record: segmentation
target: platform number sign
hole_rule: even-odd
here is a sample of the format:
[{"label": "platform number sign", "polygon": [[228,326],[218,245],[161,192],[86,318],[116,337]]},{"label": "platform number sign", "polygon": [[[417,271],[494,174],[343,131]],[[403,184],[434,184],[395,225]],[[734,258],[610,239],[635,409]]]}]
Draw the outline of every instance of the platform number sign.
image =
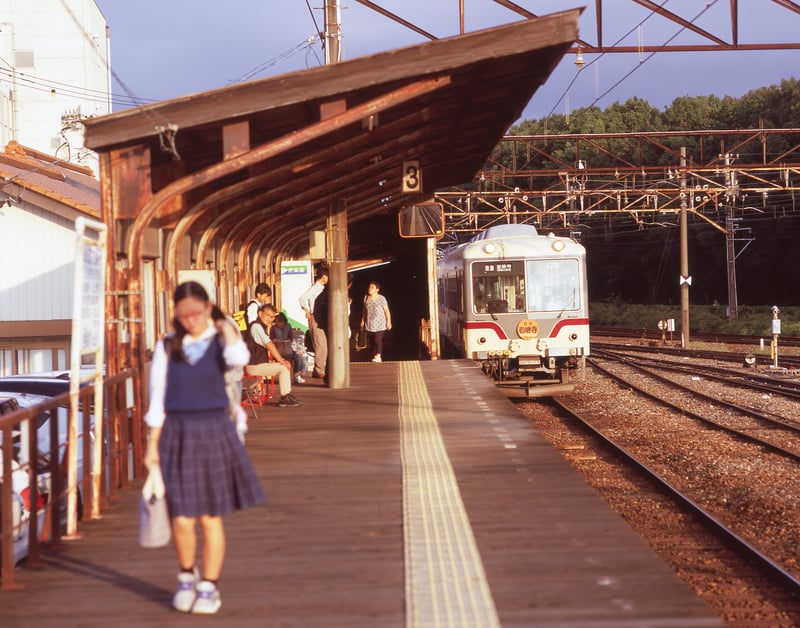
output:
[{"label": "platform number sign", "polygon": [[422,188],[422,184],[421,173],[419,164],[419,160],[409,160],[403,162],[402,169],[402,192],[407,193],[413,193],[420,192]]}]

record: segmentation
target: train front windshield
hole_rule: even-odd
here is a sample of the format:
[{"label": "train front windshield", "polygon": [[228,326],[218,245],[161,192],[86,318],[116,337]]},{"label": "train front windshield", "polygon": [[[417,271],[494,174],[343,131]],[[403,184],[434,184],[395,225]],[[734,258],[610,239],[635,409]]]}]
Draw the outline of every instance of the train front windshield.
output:
[{"label": "train front windshield", "polygon": [[[580,288],[581,268],[578,259],[537,259],[539,260],[476,262],[472,263],[473,293],[473,308],[476,313],[490,313],[554,311],[561,312],[581,309]],[[527,271],[527,291],[526,288],[526,269]]]},{"label": "train front windshield", "polygon": [[528,280],[527,303],[528,311],[566,312],[581,309],[580,286],[581,269],[578,259],[541,259],[527,261]]},{"label": "train front windshield", "polygon": [[497,313],[525,311],[525,290],[524,261],[513,261],[473,262],[472,267],[474,310],[478,313]]}]

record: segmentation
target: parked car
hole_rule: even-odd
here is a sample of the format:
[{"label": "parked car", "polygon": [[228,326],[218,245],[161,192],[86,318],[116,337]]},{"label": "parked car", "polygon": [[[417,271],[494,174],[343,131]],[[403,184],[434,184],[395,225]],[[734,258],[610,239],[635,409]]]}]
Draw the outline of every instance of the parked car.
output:
[{"label": "parked car", "polygon": [[[21,408],[30,407],[48,402],[53,398],[70,391],[69,373],[54,372],[41,374],[12,376],[0,378],[0,397],[3,401],[5,413]],[[50,442],[50,420],[54,414],[58,421],[58,457],[63,469],[67,444],[69,410],[65,405],[49,410],[45,410],[37,416],[36,423],[38,454],[36,462],[38,474],[39,502],[36,509],[39,517],[38,528],[41,532],[52,489],[50,466],[51,447]],[[28,465],[27,440],[21,425],[15,432],[13,489],[19,497],[12,500],[20,505],[19,522],[14,524],[14,553],[16,562],[26,557],[28,545],[28,523],[32,510],[29,501],[30,469]],[[83,478],[83,441],[79,427],[77,447],[77,480],[79,485]],[[82,506],[83,502],[79,487],[78,494],[78,518],[82,518]],[[62,519],[66,516],[66,500],[61,499]],[[93,425],[90,432],[90,443],[94,441]],[[3,473],[0,469],[0,482]]]},{"label": "parked car", "polygon": [[[34,509],[30,501],[30,470],[16,459],[17,451],[15,451],[15,458],[11,462],[12,504],[12,525],[11,529],[14,560],[15,564],[27,557],[29,542],[29,524],[31,513],[35,511],[39,517],[37,529],[41,530],[44,523],[47,494],[39,493],[36,506]],[[20,406],[16,398],[0,395],[0,416],[16,411]],[[3,453],[0,448],[0,486],[3,482],[2,467]],[[0,433],[0,444],[3,437]],[[19,436],[17,431],[15,437]]]}]

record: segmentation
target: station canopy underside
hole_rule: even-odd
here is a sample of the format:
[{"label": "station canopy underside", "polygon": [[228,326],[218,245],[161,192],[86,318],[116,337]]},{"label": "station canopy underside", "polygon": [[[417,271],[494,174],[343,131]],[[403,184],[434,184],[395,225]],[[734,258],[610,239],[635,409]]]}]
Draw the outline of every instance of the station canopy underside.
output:
[{"label": "station canopy underside", "polygon": [[[214,241],[226,241],[234,249],[253,251],[264,247],[287,257],[303,257],[308,251],[309,231],[324,230],[333,205],[344,203],[349,226],[382,217],[393,222],[400,206],[432,199],[435,190],[469,182],[577,37],[579,10],[573,10],[414,46],[169,100],[86,121],[86,145],[100,154],[104,220],[129,223],[118,249],[132,251],[141,246],[142,231],[153,226],[199,241],[198,252]],[[362,228],[349,243],[349,259],[385,257],[378,239]],[[413,192],[403,191],[403,164],[419,162],[420,184]]]}]

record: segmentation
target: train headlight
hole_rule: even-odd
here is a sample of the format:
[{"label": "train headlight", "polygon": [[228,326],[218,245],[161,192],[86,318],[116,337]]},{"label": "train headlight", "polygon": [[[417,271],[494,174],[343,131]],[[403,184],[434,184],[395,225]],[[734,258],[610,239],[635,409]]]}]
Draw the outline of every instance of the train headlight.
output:
[{"label": "train headlight", "polygon": [[556,240],[555,240],[551,243],[551,247],[555,252],[559,252],[563,251],[566,245],[564,241],[559,239]]},{"label": "train headlight", "polygon": [[484,245],[483,250],[485,253],[491,255],[495,253],[496,249],[496,245],[493,243],[489,242]]},{"label": "train headlight", "polygon": [[575,341],[577,340],[578,336],[578,334],[576,333],[571,333],[569,336],[569,340],[574,342]]},{"label": "train headlight", "polygon": [[544,353],[547,349],[547,343],[544,339],[539,339],[538,341],[537,339],[536,347],[538,351]]},{"label": "train headlight", "polygon": [[487,341],[486,337],[480,337],[477,339],[477,343],[481,345],[486,343]]}]

